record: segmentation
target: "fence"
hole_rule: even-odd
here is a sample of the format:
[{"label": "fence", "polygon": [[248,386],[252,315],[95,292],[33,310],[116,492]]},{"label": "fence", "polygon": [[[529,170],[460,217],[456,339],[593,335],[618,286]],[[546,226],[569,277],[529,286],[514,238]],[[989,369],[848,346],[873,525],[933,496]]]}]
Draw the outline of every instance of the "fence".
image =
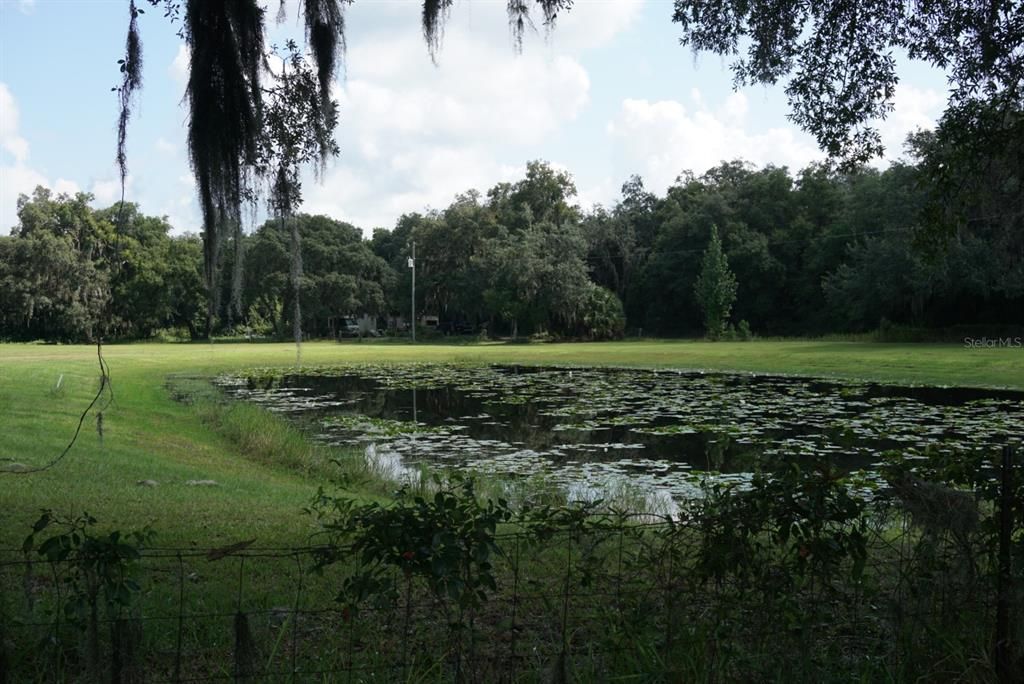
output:
[{"label": "fence", "polygon": [[[818,527],[810,532],[754,496],[741,509],[723,500],[670,523],[592,515],[566,516],[551,524],[502,528],[486,539],[489,550],[459,557],[450,572],[411,560],[420,550],[394,547],[374,556],[359,541],[289,548],[146,548],[128,564],[102,566],[82,555],[47,561],[15,551],[0,552],[0,681],[198,682],[203,681],[609,681],[620,678],[648,681],[826,681],[831,680],[1010,681],[1020,672],[1013,643],[1021,628],[1013,564],[1019,569],[1020,537],[1013,496],[1013,455],[1006,451],[999,508],[981,509],[979,525],[922,508],[909,497],[882,499],[850,516],[839,510],[847,500],[834,496],[796,498],[809,506],[797,523],[812,526],[809,512],[818,511]],[[957,492],[935,490],[932,504],[951,511]]]}]

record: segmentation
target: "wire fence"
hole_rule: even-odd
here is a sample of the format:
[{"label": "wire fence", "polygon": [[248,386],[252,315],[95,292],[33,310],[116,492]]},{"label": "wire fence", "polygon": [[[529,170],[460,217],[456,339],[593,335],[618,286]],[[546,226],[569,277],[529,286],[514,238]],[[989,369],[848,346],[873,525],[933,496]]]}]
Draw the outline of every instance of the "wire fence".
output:
[{"label": "wire fence", "polygon": [[[785,542],[776,526],[724,530],[725,519],[691,516],[668,522],[585,518],[559,529],[500,531],[488,559],[469,559],[450,582],[439,583],[430,575],[369,560],[364,547],[334,544],[281,548],[146,548],[130,565],[139,587],[119,602],[107,590],[124,585],[79,557],[52,561],[18,551],[0,551],[0,681],[200,682],[205,681],[456,681],[460,682],[577,681],[824,681],[828,680],[1009,681],[1019,666],[1013,646],[1021,632],[1018,558],[1022,532],[1011,501],[1009,547],[1003,549],[984,525],[962,529],[927,520],[907,506],[877,504],[857,524],[865,536],[863,554],[814,546],[847,539],[836,532]],[[473,584],[472,564],[493,580]],[[378,583],[360,587],[373,565]]]}]

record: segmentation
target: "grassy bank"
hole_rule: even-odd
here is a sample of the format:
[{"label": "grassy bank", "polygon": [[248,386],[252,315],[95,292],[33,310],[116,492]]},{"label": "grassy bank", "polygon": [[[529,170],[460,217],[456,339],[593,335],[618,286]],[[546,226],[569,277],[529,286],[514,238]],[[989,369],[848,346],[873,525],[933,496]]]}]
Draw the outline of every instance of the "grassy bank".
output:
[{"label": "grassy bank", "polygon": [[[88,510],[104,529],[154,528],[161,548],[196,549],[194,557],[154,556],[145,558],[146,653],[172,654],[180,637],[171,626],[185,603],[187,674],[229,676],[239,637],[233,611],[245,610],[261,652],[257,665],[282,673],[295,644],[310,644],[299,662],[311,672],[361,667],[397,678],[445,679],[454,655],[437,646],[439,635],[450,637],[456,663],[478,655],[529,682],[535,673],[567,670],[584,682],[604,673],[662,672],[667,681],[702,681],[728,671],[737,679],[783,680],[792,668],[803,668],[793,680],[820,681],[821,672],[843,673],[842,680],[902,680],[932,661],[944,634],[956,636],[934,678],[984,681],[992,674],[984,660],[973,661],[990,633],[989,614],[942,602],[918,615],[931,630],[935,614],[959,616],[927,643],[919,643],[919,622],[896,623],[877,607],[911,590],[900,582],[944,572],[941,596],[978,596],[991,590],[991,582],[961,587],[959,565],[919,567],[913,563],[942,560],[916,551],[920,531],[906,534],[907,556],[891,557],[892,544],[883,525],[871,597],[839,575],[806,576],[803,560],[811,548],[827,548],[851,523],[841,521],[821,539],[794,541],[738,568],[713,569],[736,548],[737,539],[716,537],[738,528],[729,509],[716,512],[724,521],[681,535],[633,539],[599,528],[571,532],[541,548],[531,536],[510,538],[494,571],[503,589],[491,608],[470,613],[467,642],[437,610],[447,599],[428,593],[413,597],[410,579],[397,599],[385,601],[381,613],[350,621],[347,613],[327,612],[349,568],[335,567],[324,577],[311,571],[312,558],[267,549],[307,544],[312,520],[301,512],[321,483],[344,473],[360,498],[372,499],[385,490],[359,467],[358,454],[315,447],[283,419],[252,405],[223,404],[201,377],[236,368],[294,365],[294,346],[283,344],[138,344],[107,347],[116,401],[105,411],[102,443],[91,419],[69,457],[48,471],[32,474],[0,474],[0,548],[16,549],[44,507],[69,516]],[[650,366],[773,373],[906,383],[1024,388],[1024,352],[1018,349],[968,350],[959,346],[792,341],[727,343],[645,342],[534,345],[313,343],[304,346],[304,364],[439,362]],[[0,345],[0,467],[43,465],[60,453],[97,386],[95,348],[74,346]],[[821,590],[842,578],[856,612],[832,619],[830,631],[819,628],[832,606]],[[250,559],[209,560],[203,550],[252,538],[261,550]],[[40,642],[48,628],[37,609],[24,622],[42,621],[38,636],[26,627],[17,633],[18,645]],[[759,591],[779,577],[790,578],[801,591]],[[786,574],[772,571],[750,586],[750,572],[786,561]],[[311,611],[293,629],[287,612],[293,601]],[[821,572],[850,571],[845,555]],[[26,647],[14,649],[26,668],[36,667]],[[24,601],[0,594],[0,602],[22,611]],[[55,585],[40,582],[34,592],[45,596]],[[217,486],[189,486],[189,480],[214,480]],[[170,676],[172,659],[161,656],[164,675]],[[699,549],[730,551],[703,559]],[[718,593],[709,594],[707,579],[714,576]],[[750,538],[775,540],[771,529]],[[12,588],[24,575],[9,569]],[[847,634],[862,634],[861,642],[847,643]],[[419,548],[403,539],[396,549]],[[407,640],[422,646],[408,653]]]},{"label": "grassy bank", "polygon": [[[104,438],[101,445],[92,420],[85,427],[78,445],[59,466],[37,475],[0,475],[0,504],[7,513],[0,540],[6,546],[16,545],[40,507],[70,512],[86,510],[114,526],[153,525],[167,543],[194,542],[206,545],[255,537],[263,544],[291,543],[306,532],[308,523],[300,511],[325,474],[322,470],[311,476],[300,464],[303,448],[274,421],[260,426],[262,413],[248,408],[228,421],[202,417],[196,408],[173,400],[165,385],[170,374],[209,375],[232,368],[294,365],[296,352],[291,344],[134,344],[106,346],[116,400],[104,413]],[[639,341],[635,342],[528,345],[493,344],[311,343],[303,347],[303,363],[426,362],[628,365],[731,370],[847,378],[890,382],[1024,388],[1024,352],[1019,349],[970,350],[957,345],[874,344],[850,342],[781,341],[715,344],[685,341]],[[87,346],[0,345],[0,414],[3,425],[0,464],[21,463],[30,466],[45,464],[62,450],[97,385],[95,349]],[[187,480],[216,480],[218,487],[189,487]],[[260,444],[274,430],[283,447],[276,441]],[[154,488],[136,484],[143,479],[159,482]]]}]

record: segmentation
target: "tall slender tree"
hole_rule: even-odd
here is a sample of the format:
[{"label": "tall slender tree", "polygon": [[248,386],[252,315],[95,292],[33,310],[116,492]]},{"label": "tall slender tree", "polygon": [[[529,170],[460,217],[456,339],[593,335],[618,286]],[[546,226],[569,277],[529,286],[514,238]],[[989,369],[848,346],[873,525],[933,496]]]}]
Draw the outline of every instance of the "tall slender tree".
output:
[{"label": "tall slender tree", "polygon": [[698,303],[704,312],[706,333],[709,338],[718,339],[724,331],[737,294],[737,281],[728,264],[716,226],[712,226],[710,242],[704,254],[701,271],[695,285],[695,292]]}]

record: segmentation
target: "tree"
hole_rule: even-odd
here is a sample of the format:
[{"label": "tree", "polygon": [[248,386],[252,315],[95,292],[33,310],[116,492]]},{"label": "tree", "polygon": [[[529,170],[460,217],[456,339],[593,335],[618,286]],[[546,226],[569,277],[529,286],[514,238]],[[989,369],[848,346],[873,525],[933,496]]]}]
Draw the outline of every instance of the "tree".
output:
[{"label": "tree", "polygon": [[[259,148],[257,168],[261,175],[271,177],[269,207],[284,227],[301,202],[300,166],[312,162],[321,173],[328,157],[338,155],[338,147],[332,137],[337,121],[337,109],[324,87],[318,88],[317,81],[294,41],[288,41],[277,83],[267,91],[268,99],[265,115],[265,134]],[[293,335],[297,348],[301,347],[302,336],[300,302],[303,265],[301,255],[301,238],[298,221],[291,221],[290,247],[291,257],[290,275],[293,293]],[[236,273],[233,290],[236,309],[240,309],[241,251],[236,249],[235,262]],[[240,229],[236,238],[236,245],[242,245]]]},{"label": "tree", "polygon": [[992,146],[1004,133],[1000,117],[980,121],[973,115],[979,103],[994,104],[1002,112],[1018,109],[1024,95],[1024,31],[1020,3],[1015,0],[801,0],[675,0],[673,19],[683,30],[681,44],[735,58],[732,67],[735,84],[773,84],[790,76],[786,89],[791,108],[791,119],[818,139],[819,145],[831,155],[852,163],[864,162],[883,151],[879,133],[870,123],[890,113],[898,79],[894,50],[904,50],[911,57],[947,71],[951,86],[945,117],[970,130],[969,145]]},{"label": "tree", "polygon": [[706,332],[709,338],[718,339],[724,331],[732,307],[736,298],[737,282],[729,267],[728,261],[722,250],[722,245],[718,235],[717,227],[712,226],[710,243],[704,254],[701,271],[695,285],[695,291],[698,302],[704,314]]},{"label": "tree", "polygon": [[[330,96],[330,84],[345,47],[344,0],[305,0],[300,3],[307,50],[295,50],[303,55],[308,51],[317,88],[314,98],[320,114],[294,123],[296,139],[286,141],[273,130],[275,89],[262,87],[266,60],[264,10],[257,0],[147,0],[151,6],[163,8],[165,17],[182,22],[180,32],[191,51],[190,70],[186,93],[189,109],[188,147],[203,217],[204,275],[211,297],[207,327],[212,328],[223,236],[234,233],[239,246],[242,201],[254,201],[260,194],[260,182],[269,182],[271,195],[279,195],[282,180],[293,186],[298,177],[290,174],[297,164],[322,160],[332,152],[335,104]],[[134,97],[142,85],[143,50],[137,19],[145,11],[129,0],[129,22],[124,55],[118,62],[123,81],[117,89],[120,101],[117,156],[123,187],[127,172],[126,135]],[[573,0],[509,0],[507,7],[510,28],[519,47],[526,28],[534,26],[530,7],[540,7],[545,27],[553,27],[560,12],[571,8]],[[444,27],[454,0],[422,0],[422,28],[430,58],[436,61]],[[267,139],[273,140],[277,153],[306,149],[310,141],[320,149],[310,160],[297,155],[268,164],[261,147]],[[279,23],[286,19],[283,1],[276,16]],[[308,103],[310,99],[296,99],[285,97],[291,104]],[[293,282],[297,282],[302,268],[296,267]],[[242,262],[237,253],[234,260],[238,268]],[[292,252],[299,250],[296,237]]]},{"label": "tree", "polygon": [[[90,209],[91,194],[57,195],[39,186],[30,197],[22,195],[19,199],[19,222],[10,238],[3,242],[0,276],[4,314],[0,318],[6,337],[90,342],[103,335],[131,339],[144,338],[169,325],[193,325],[189,311],[206,303],[199,276],[202,255],[185,245],[189,238],[169,238],[170,226],[164,218],[143,215],[134,204],[118,202],[112,207],[96,210]],[[115,230],[114,223],[120,218],[121,231]],[[199,244],[193,237],[191,248]]]},{"label": "tree", "polygon": [[44,187],[37,187],[30,198],[22,194],[18,200],[19,223],[12,234],[16,237],[9,259],[9,272],[3,285],[19,318],[22,337],[82,341],[93,341],[100,332],[100,318],[110,298],[110,258],[113,249],[111,224],[97,218],[89,206],[92,196],[86,193],[54,195]]},{"label": "tree", "polygon": [[[736,84],[774,84],[786,77],[792,120],[817,137],[820,147],[852,168],[882,151],[880,136],[871,123],[891,112],[897,77],[894,50],[905,50],[909,56],[946,70],[952,86],[944,121],[961,135],[954,136],[962,159],[976,159],[999,149],[1007,135],[1024,136],[1019,117],[1009,126],[1006,118],[1024,103],[1024,23],[1016,0],[799,0],[675,0],[672,20],[682,28],[682,44],[735,58],[732,67]],[[260,182],[274,183],[273,168],[259,164],[260,141],[266,138],[267,89],[263,88],[265,13],[257,0],[146,0],[176,22],[184,16],[180,33],[192,51],[187,97],[189,104],[189,149],[203,215],[204,261],[207,285],[214,295],[222,234],[240,231],[240,203],[259,194]],[[306,0],[299,5],[310,59],[315,74],[323,123],[334,114],[328,87],[345,48],[345,0]],[[123,181],[126,173],[125,142],[134,95],[142,85],[142,47],[137,18],[143,12],[130,0],[128,32],[122,59],[117,157]],[[518,48],[527,27],[532,27],[531,8],[539,7],[545,27],[553,27],[560,12],[570,9],[573,0],[508,0],[509,24]],[[435,62],[453,0],[422,0],[422,26],[428,54]],[[532,215],[535,197],[513,204],[518,210],[531,209],[520,220],[565,220],[559,213],[545,217]],[[328,138],[316,138],[325,153]],[[283,1],[277,21],[286,19]],[[508,198],[508,186],[497,193]]]},{"label": "tree", "polygon": [[[361,313],[379,314],[385,308],[385,293],[395,275],[384,261],[372,253],[369,242],[362,239],[362,232],[352,225],[322,216],[310,216],[299,212],[283,223],[276,219],[268,220],[248,239],[243,307],[250,319],[272,322],[276,334],[282,335],[288,321],[294,333],[296,314],[301,315],[300,327],[310,335],[335,336],[339,318]],[[291,285],[291,236],[298,231],[302,234],[301,253],[303,272],[298,293],[302,300],[300,308],[293,305],[296,291]]]}]

